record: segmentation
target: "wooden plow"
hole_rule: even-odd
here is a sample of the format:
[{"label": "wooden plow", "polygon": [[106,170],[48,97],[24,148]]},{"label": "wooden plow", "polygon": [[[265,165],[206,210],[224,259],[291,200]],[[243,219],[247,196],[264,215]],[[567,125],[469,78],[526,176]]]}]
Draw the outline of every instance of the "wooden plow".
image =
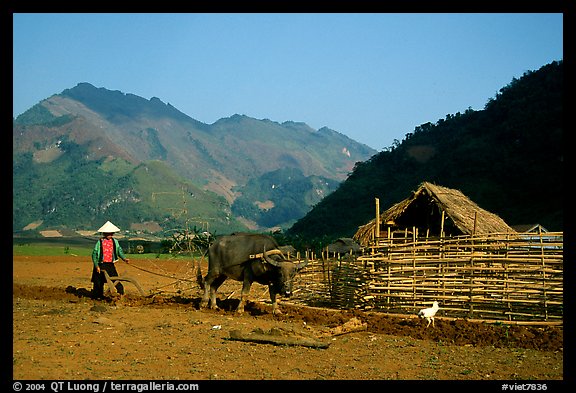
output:
[{"label": "wooden plow", "polygon": [[126,277],[115,276],[111,276],[104,270],[102,270],[104,274],[107,283],[110,291],[113,295],[117,295],[116,283],[121,282],[129,282],[135,285],[137,289],[142,296],[145,296],[145,293],[140,285],[134,278]]}]

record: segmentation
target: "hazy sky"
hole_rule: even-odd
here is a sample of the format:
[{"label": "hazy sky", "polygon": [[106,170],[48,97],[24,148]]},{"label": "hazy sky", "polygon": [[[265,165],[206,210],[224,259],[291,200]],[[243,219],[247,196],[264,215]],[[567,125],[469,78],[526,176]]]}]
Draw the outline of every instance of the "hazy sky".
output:
[{"label": "hazy sky", "polygon": [[42,100],[82,82],[147,98],[157,97],[193,118],[207,124],[237,114],[279,122],[290,121],[303,122],[316,129],[326,126],[378,150],[389,147],[395,139],[400,141],[417,126],[468,109],[480,110],[503,87],[526,72],[563,58],[563,15],[559,13],[407,13],[310,13],[255,13],[69,14],[13,14],[13,117],[17,116]]}]

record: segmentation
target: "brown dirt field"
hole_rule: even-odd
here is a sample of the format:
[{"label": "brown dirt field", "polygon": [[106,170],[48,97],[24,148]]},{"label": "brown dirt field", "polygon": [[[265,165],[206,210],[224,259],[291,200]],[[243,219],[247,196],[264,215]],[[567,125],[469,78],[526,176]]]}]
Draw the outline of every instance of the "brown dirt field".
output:
[{"label": "brown dirt field", "polygon": [[[410,380],[563,381],[563,327],[544,327],[510,326],[437,318],[434,327],[426,328],[426,322],[417,318],[397,318],[374,312],[348,311],[314,308],[281,303],[282,315],[271,315],[271,304],[263,302],[266,287],[254,283],[245,314],[238,315],[232,311],[238,302],[239,283],[226,281],[219,291],[219,310],[199,310],[201,292],[196,284],[153,274],[151,270],[182,277],[184,262],[132,259],[130,265],[120,262],[117,266],[120,274],[135,278],[147,294],[142,297],[133,284],[125,283],[126,295],[120,299],[95,300],[91,298],[91,262],[88,257],[68,256],[54,257],[13,256],[13,379],[18,380],[285,380]],[[235,329],[247,334],[256,331],[273,337],[316,340],[329,346],[323,349],[297,345],[280,345],[232,340],[229,333]],[[336,329],[355,317],[366,326],[366,330],[338,335]]]}]

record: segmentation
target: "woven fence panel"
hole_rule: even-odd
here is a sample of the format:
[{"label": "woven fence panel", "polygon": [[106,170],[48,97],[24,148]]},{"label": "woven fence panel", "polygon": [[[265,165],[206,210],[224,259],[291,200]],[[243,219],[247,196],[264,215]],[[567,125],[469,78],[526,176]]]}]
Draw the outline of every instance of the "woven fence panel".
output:
[{"label": "woven fence panel", "polygon": [[295,285],[300,294],[295,298],[298,302],[344,309],[349,308],[371,309],[391,313],[412,314],[436,300],[442,305],[440,315],[451,317],[511,321],[563,321],[563,234],[559,232],[533,236],[502,234],[435,239],[380,241],[365,254],[356,258],[325,258],[313,260],[300,274]]}]

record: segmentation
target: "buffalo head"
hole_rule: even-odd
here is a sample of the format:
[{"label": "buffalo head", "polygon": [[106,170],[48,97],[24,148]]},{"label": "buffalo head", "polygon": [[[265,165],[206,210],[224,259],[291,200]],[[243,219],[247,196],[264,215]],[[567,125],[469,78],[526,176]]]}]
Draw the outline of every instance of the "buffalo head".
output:
[{"label": "buffalo head", "polygon": [[294,261],[286,259],[280,250],[272,250],[267,252],[264,248],[263,257],[265,262],[277,268],[278,273],[273,281],[271,285],[275,292],[283,296],[290,297],[292,293],[292,282],[297,272],[306,266],[309,262],[308,257],[303,261],[294,262]]}]

